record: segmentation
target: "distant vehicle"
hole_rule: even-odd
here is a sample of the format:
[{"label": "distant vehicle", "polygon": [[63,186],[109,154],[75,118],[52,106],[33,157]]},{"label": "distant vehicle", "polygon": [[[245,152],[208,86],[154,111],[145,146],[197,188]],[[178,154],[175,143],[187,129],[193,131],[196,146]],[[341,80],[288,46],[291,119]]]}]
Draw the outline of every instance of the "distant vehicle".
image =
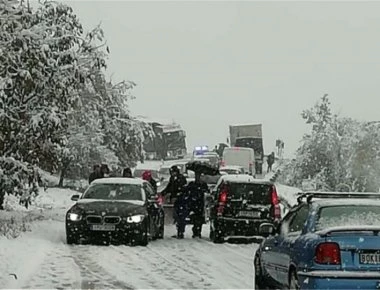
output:
[{"label": "distant vehicle", "polygon": [[240,166],[244,168],[245,172],[253,176],[255,176],[256,173],[254,164],[255,160],[254,150],[250,148],[232,147],[230,148],[225,148],[223,153],[222,166]]},{"label": "distant vehicle", "polygon": [[113,242],[115,241],[127,244],[146,246],[150,240],[158,239],[162,239],[164,235],[164,211],[162,206],[160,197],[155,194],[153,189],[149,183],[139,178],[105,178],[94,180],[82,196],[76,195],[71,196],[73,201],[77,201],[68,211],[66,215],[66,236],[68,244],[76,244],[84,241],[103,240],[106,242]]},{"label": "distant vehicle", "polygon": [[208,152],[209,152],[209,150],[208,146],[204,145],[202,146],[196,146],[193,151],[193,156],[199,156],[204,154]]},{"label": "distant vehicle", "polygon": [[207,158],[209,160],[210,164],[214,166],[219,167],[220,163],[220,159],[219,155],[215,152],[208,152],[202,155],[203,158]]},{"label": "distant vehicle", "polygon": [[255,289],[271,288],[304,289],[374,289],[379,288],[380,280],[380,193],[335,193],[311,192],[302,194],[298,199],[299,204],[292,208],[278,226],[269,223],[260,225],[260,233],[268,237],[260,246],[254,256],[255,274]]},{"label": "distant vehicle", "polygon": [[210,209],[210,239],[215,243],[221,243],[231,238],[255,238],[260,239],[258,230],[260,225],[264,223],[274,222],[281,218],[281,210],[275,185],[268,181],[255,179],[251,176],[247,175],[224,175],[219,180],[212,193],[213,199]]},{"label": "distant vehicle", "polygon": [[179,124],[172,121],[164,120],[151,120],[140,115],[137,119],[148,124],[151,128],[154,134],[148,134],[144,136],[144,140],[145,140],[143,145],[145,153],[145,158],[149,160],[171,160],[180,159],[184,157],[187,153],[186,140],[186,133]]},{"label": "distant vehicle", "polygon": [[236,166],[232,165],[230,166],[223,166],[219,168],[219,170],[222,174],[224,171],[224,173],[232,175],[245,174],[245,171],[243,167],[241,166]]},{"label": "distant vehicle", "polygon": [[231,147],[239,147],[250,148],[254,150],[255,156],[255,170],[257,174],[262,174],[262,170],[264,159],[263,139],[262,132],[262,124],[250,124],[246,125],[230,125],[229,129],[230,131],[230,139]]}]

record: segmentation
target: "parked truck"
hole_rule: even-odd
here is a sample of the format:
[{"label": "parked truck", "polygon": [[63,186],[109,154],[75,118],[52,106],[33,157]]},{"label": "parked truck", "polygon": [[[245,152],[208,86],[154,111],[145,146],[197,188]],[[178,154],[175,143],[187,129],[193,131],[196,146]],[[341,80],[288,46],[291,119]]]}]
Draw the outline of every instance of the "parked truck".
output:
[{"label": "parked truck", "polygon": [[144,142],[143,146],[145,153],[145,159],[150,160],[168,160],[179,159],[183,158],[187,154],[186,141],[186,132],[182,129],[180,125],[176,123],[163,120],[150,120],[144,117],[140,117],[139,120],[144,122],[150,125],[152,129],[151,134],[144,136]]},{"label": "parked truck", "polygon": [[257,174],[262,174],[262,170],[264,158],[264,154],[262,132],[262,124],[251,124],[247,125],[229,125],[230,137],[230,147],[239,147],[250,148],[254,150],[255,158],[255,168]]}]

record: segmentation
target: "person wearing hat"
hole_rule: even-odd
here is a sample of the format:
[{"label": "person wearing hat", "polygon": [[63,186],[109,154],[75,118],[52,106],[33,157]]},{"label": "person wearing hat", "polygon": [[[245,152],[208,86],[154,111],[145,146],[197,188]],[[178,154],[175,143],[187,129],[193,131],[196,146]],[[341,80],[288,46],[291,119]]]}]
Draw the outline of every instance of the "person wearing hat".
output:
[{"label": "person wearing hat", "polygon": [[123,171],[123,172],[122,176],[128,178],[133,178],[132,172],[131,168],[127,167],[129,168],[125,168]]},{"label": "person wearing hat", "polygon": [[90,174],[89,179],[89,183],[90,185],[92,181],[96,179],[102,178],[101,170],[101,166],[98,164],[97,164],[93,166],[93,172]]},{"label": "person wearing hat", "polygon": [[144,171],[142,175],[142,179],[150,183],[152,186],[155,192],[157,192],[157,183],[152,176],[152,174],[150,170],[145,170],[147,171]]}]

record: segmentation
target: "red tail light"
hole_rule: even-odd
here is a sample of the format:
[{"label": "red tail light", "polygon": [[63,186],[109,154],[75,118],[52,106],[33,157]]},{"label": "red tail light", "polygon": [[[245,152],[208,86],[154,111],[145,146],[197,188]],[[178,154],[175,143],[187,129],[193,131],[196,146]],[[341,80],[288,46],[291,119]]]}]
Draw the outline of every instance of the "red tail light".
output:
[{"label": "red tail light", "polygon": [[228,192],[226,191],[222,191],[219,195],[219,202],[225,204],[227,202],[227,198]]},{"label": "red tail light", "polygon": [[273,215],[274,219],[281,219],[281,209],[279,204],[279,200],[276,188],[274,185],[272,185],[271,190],[271,203],[273,207]]},{"label": "red tail light", "polygon": [[274,205],[278,205],[279,203],[279,201],[277,191],[275,186],[273,184],[271,194],[271,203]]},{"label": "red tail light", "polygon": [[223,188],[219,195],[218,199],[219,203],[217,210],[217,215],[219,215],[219,216],[223,214],[225,205],[226,205],[228,196],[228,192],[227,188]]},{"label": "red tail light", "polygon": [[326,242],[318,245],[316,249],[314,261],[319,264],[338,265],[342,264],[341,263],[340,249],[338,244],[336,243],[330,242]]}]

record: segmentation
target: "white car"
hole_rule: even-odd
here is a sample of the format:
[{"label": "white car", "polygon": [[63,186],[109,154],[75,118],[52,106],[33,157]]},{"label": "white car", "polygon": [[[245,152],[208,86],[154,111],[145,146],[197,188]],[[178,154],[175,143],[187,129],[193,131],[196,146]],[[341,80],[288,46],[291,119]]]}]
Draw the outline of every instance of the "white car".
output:
[{"label": "white car", "polygon": [[243,167],[241,166],[237,166],[232,165],[228,166],[224,166],[220,167],[219,171],[222,173],[224,173],[232,175],[245,174],[245,171]]}]

